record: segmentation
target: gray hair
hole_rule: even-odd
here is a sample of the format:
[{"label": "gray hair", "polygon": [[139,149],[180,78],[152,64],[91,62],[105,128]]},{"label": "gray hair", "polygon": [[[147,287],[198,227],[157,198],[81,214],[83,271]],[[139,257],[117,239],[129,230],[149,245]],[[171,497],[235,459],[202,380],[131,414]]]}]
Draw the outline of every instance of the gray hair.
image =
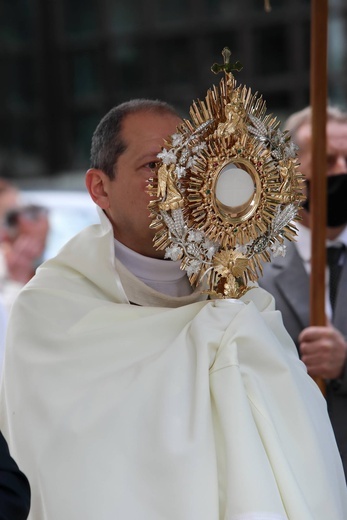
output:
[{"label": "gray hair", "polygon": [[90,160],[91,164],[91,168],[96,168],[102,170],[111,180],[114,179],[116,172],[116,164],[119,157],[126,149],[127,144],[123,141],[121,133],[123,120],[130,114],[141,112],[148,112],[160,114],[168,114],[179,117],[178,113],[172,106],[165,102],[159,100],[141,99],[133,99],[112,108],[101,120],[95,130],[92,138]]},{"label": "gray hair", "polygon": [[[284,128],[290,132],[293,141],[297,141],[297,135],[298,131],[303,125],[311,123],[312,114],[312,110],[310,106],[309,106],[299,111],[294,113],[289,117],[285,123]],[[327,106],[327,122],[335,122],[343,124],[347,124],[347,113],[341,110],[337,107]]]}]

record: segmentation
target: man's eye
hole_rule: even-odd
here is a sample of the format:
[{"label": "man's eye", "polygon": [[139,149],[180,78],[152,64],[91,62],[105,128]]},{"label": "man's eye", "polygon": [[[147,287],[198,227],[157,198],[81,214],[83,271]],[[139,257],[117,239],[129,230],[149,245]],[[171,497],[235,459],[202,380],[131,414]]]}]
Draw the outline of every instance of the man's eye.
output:
[{"label": "man's eye", "polygon": [[147,166],[152,170],[156,169],[157,163],[154,161],[153,161],[149,163],[148,164]]}]

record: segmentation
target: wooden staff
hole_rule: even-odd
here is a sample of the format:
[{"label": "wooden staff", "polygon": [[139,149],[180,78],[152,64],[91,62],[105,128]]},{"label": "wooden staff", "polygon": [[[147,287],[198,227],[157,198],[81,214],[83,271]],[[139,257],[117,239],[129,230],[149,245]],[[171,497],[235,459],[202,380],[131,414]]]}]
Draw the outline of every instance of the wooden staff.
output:
[{"label": "wooden staff", "polygon": [[[311,235],[311,268],[310,291],[310,325],[321,326],[326,326],[325,304],[326,241],[326,215],[327,211],[326,178],[326,113],[327,91],[327,34],[328,0],[311,0],[311,63],[310,96],[312,115],[312,146],[311,150],[312,158],[311,168],[312,166],[310,193]],[[314,378],[324,395],[326,391],[325,383],[322,378]]]}]

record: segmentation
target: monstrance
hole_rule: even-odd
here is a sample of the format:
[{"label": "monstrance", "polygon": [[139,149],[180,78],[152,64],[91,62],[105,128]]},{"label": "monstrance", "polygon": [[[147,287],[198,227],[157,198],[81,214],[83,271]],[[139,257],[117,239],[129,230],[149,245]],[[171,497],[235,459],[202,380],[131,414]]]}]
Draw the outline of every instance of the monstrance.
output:
[{"label": "monstrance", "polygon": [[224,64],[213,64],[212,71],[216,73],[222,71],[224,75],[219,84],[208,90],[204,101],[198,100],[193,102],[189,110],[190,119],[184,119],[176,133],[169,137],[158,157],[159,161],[156,174],[149,182],[151,227],[156,230],[154,245],[157,249],[165,250],[165,258],[181,262],[181,268],[185,270],[193,287],[199,286],[213,297],[226,298],[238,298],[247,292],[261,275],[263,262],[270,261],[272,255],[285,254],[284,239],[294,240],[296,233],[295,222],[300,204],[304,197],[302,193],[303,180],[297,164],[297,146],[292,142],[289,134],[280,130],[280,122],[270,114],[266,114],[266,105],[264,100],[245,86],[238,86],[231,70],[240,70],[240,63],[230,64],[230,50],[226,48],[222,50]]}]

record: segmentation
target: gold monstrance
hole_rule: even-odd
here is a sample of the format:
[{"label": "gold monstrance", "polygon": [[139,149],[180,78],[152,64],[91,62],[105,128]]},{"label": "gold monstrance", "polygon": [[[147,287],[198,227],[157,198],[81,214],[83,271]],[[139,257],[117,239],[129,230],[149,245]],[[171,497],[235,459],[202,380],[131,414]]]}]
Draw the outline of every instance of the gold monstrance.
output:
[{"label": "gold monstrance", "polygon": [[266,105],[261,96],[254,94],[245,86],[238,86],[231,70],[240,70],[240,63],[230,64],[230,50],[226,48],[222,51],[224,64],[213,64],[212,71],[216,73],[221,71],[225,74],[218,86],[208,90],[204,101],[194,101],[190,108],[190,120],[184,120],[175,134],[169,137],[159,156],[157,175],[150,181],[149,190],[152,199],[149,206],[152,218],[151,227],[157,231],[153,242],[157,249],[165,250],[165,257],[181,263],[181,268],[186,271],[192,286],[200,286],[214,297],[227,298],[238,298],[253,286],[262,271],[262,262],[270,261],[271,255],[285,254],[284,238],[293,240],[297,232],[294,224],[300,203],[303,199],[302,190],[303,180],[297,165],[297,149],[287,132],[281,132],[278,120],[270,114],[266,116]]}]

